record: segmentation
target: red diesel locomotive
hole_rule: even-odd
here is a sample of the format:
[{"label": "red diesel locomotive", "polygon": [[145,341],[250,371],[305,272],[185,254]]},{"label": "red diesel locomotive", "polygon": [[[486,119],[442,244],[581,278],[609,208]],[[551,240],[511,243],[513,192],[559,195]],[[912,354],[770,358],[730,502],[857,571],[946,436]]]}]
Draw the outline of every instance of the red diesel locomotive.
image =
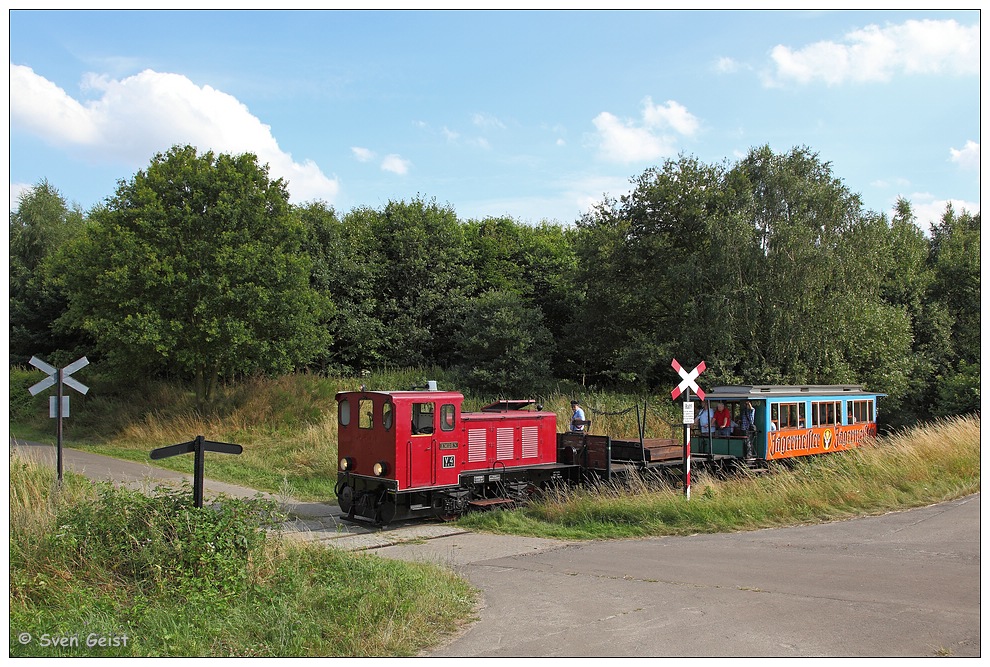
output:
[{"label": "red diesel locomotive", "polygon": [[572,481],[579,478],[579,465],[558,462],[556,415],[551,412],[523,410],[533,401],[502,401],[475,413],[461,413],[462,393],[437,391],[433,382],[429,391],[370,391],[337,393],[339,428],[338,452],[340,457],[337,489],[339,505],[349,518],[361,516],[381,523],[417,516],[456,517],[470,506],[509,504],[525,498],[531,490],[553,480]]}]

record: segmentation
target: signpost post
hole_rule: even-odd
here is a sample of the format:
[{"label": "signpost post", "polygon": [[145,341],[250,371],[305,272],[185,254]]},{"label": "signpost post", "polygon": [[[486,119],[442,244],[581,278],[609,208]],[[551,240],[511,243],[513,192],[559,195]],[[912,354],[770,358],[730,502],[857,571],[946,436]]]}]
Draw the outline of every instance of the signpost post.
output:
[{"label": "signpost post", "polygon": [[47,377],[29,388],[29,392],[33,396],[57,383],[57,395],[50,400],[50,417],[57,419],[56,433],[57,449],[57,478],[60,485],[63,479],[62,435],[63,434],[62,419],[69,416],[69,397],[64,395],[63,384],[85,395],[88,391],[88,387],[70,377],[72,373],[84,367],[89,363],[86,357],[81,358],[61,369],[58,369],[33,356],[28,363],[48,374]]},{"label": "signpost post", "polygon": [[682,368],[676,359],[672,359],[671,367],[681,376],[682,380],[671,392],[672,399],[675,400],[684,393],[684,400],[682,410],[682,421],[684,425],[684,442],[683,449],[684,471],[684,494],[686,499],[690,500],[691,472],[691,444],[690,440],[691,432],[691,426],[694,420],[694,404],[691,400],[691,389],[695,391],[701,401],[705,399],[705,393],[695,381],[706,368],[704,360],[690,373]]}]

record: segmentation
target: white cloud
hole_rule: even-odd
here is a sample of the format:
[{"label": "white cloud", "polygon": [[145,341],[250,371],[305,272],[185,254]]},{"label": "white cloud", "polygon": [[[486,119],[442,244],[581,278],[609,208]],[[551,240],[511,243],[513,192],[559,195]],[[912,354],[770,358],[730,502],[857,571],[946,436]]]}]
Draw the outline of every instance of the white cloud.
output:
[{"label": "white cloud", "polygon": [[881,27],[872,25],[848,33],[842,42],[820,41],[796,50],[780,44],[772,49],[771,56],[775,69],[774,76],[766,81],[768,86],[789,81],[805,84],[819,79],[830,85],[852,82],[889,81],[896,74],[925,74],[978,75],[980,63],[980,25],[964,26],[953,20],[910,20],[900,24]]},{"label": "white cloud", "polygon": [[951,161],[959,165],[961,168],[969,170],[979,170],[980,166],[980,144],[968,139],[963,149],[958,149],[950,148],[950,157]]},{"label": "white cloud", "polygon": [[120,161],[132,166],[145,165],[156,153],[165,151],[174,145],[193,145],[199,150],[237,154],[251,152],[257,155],[260,163],[269,165],[271,177],[286,179],[293,201],[316,199],[333,200],[339,191],[338,181],[325,175],[312,160],[297,161],[279,147],[268,126],[251,114],[245,105],[232,96],[209,86],[198,86],[183,75],[148,70],[120,80],[98,75],[88,75],[83,82],[84,89],[97,92],[99,97],[83,104],[29,68],[10,63],[10,129],[19,128],[36,135],[53,145],[70,151],[90,160]]},{"label": "white cloud", "polygon": [[647,97],[644,101],[644,110],[643,115],[645,123],[649,126],[661,129],[669,127],[679,134],[689,136],[694,135],[700,125],[697,118],[687,111],[686,107],[672,100],[668,100],[665,105],[653,105],[651,97]]},{"label": "white cloud", "polygon": [[673,155],[676,151],[677,135],[690,136],[697,132],[700,122],[682,105],[670,99],[663,105],[654,105],[650,96],[643,100],[642,122],[624,121],[609,112],[602,112],[592,120],[598,131],[599,146],[603,157],[610,161],[624,163],[646,161]]},{"label": "white cloud", "polygon": [[[912,212],[915,216],[915,223],[923,230],[927,232],[932,224],[936,224],[940,222],[947,206],[951,204],[956,214],[966,211],[974,215],[980,212],[980,202],[969,202],[959,199],[939,199],[927,192],[922,193],[916,192],[903,197],[910,202]],[[893,217],[896,211],[892,205],[887,216]]]},{"label": "white cloud", "polygon": [[739,68],[739,64],[733,59],[729,57],[719,57],[715,64],[715,70],[720,73],[735,73]]},{"label": "white cloud", "polygon": [[493,128],[504,129],[505,125],[496,117],[490,114],[484,113],[475,113],[472,117],[472,123],[478,127],[487,128]]},{"label": "white cloud", "polygon": [[351,149],[356,159],[360,162],[368,162],[374,159],[375,153],[369,149],[361,147],[352,147]]},{"label": "white cloud", "polygon": [[407,173],[411,165],[410,161],[402,158],[398,155],[394,154],[390,154],[385,157],[381,164],[381,168],[383,171],[387,171],[401,175],[403,175]]}]

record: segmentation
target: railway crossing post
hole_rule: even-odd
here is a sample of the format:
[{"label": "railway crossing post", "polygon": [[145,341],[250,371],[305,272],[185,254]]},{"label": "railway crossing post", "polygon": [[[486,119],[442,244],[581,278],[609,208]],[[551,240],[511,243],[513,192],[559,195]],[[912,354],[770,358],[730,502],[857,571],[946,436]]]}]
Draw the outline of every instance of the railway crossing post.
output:
[{"label": "railway crossing post", "polygon": [[85,356],[63,368],[58,369],[33,356],[28,363],[49,375],[47,377],[29,388],[29,393],[34,396],[52,385],[58,386],[56,396],[50,397],[50,417],[57,419],[56,431],[57,451],[56,458],[57,480],[60,485],[63,480],[63,453],[62,449],[63,431],[63,418],[69,417],[69,397],[63,393],[63,385],[68,386],[85,395],[90,388],[69,376],[73,373],[89,364],[88,360]]},{"label": "railway crossing post", "polygon": [[683,459],[684,463],[684,494],[686,499],[690,500],[691,472],[691,444],[690,439],[691,429],[694,419],[694,404],[691,400],[691,389],[696,392],[700,400],[704,400],[705,394],[695,380],[705,370],[706,366],[703,360],[690,373],[683,369],[676,359],[672,359],[671,367],[679,374],[682,380],[671,392],[672,399],[676,400],[683,392],[684,398],[682,409],[682,420],[684,427]]}]

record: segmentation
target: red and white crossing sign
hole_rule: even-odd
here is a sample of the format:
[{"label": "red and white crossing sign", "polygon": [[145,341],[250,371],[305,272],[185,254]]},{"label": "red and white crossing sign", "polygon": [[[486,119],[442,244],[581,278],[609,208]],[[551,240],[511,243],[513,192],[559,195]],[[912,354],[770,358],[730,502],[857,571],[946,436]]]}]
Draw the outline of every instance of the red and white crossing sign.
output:
[{"label": "red and white crossing sign", "polygon": [[706,396],[704,392],[695,381],[706,368],[704,360],[700,362],[696,368],[689,372],[683,369],[677,360],[673,359],[671,365],[674,370],[683,378],[679,385],[671,391],[672,399],[677,399],[685,389],[691,389],[697,394],[700,400],[704,400]]}]

